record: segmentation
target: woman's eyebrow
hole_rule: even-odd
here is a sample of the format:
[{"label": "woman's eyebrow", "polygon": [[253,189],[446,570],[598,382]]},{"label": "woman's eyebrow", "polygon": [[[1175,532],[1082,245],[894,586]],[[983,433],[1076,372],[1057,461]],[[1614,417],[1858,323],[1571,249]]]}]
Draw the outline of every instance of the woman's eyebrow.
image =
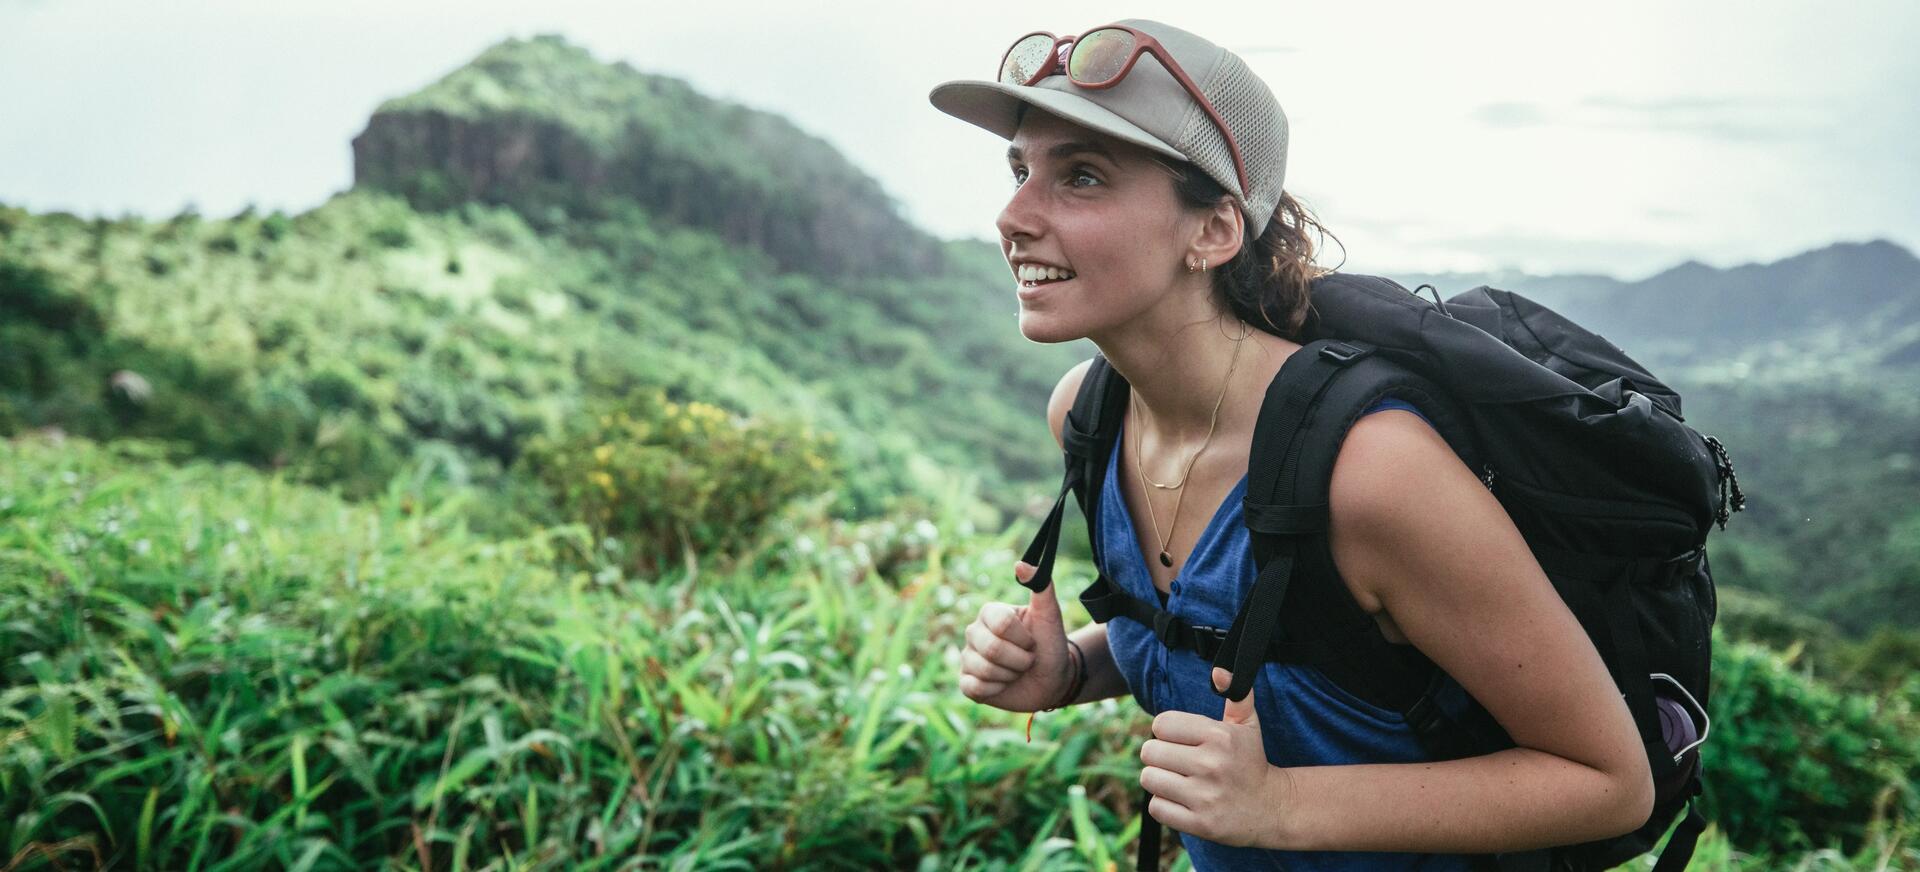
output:
[{"label": "woman's eyebrow", "polygon": [[[1106,148],[1094,142],[1070,141],[1057,144],[1047,149],[1048,156],[1056,160],[1078,153],[1090,153],[1103,157],[1110,162],[1118,164],[1119,160]],[[1026,154],[1018,145],[1008,147],[1007,156],[1009,161],[1023,160]]]}]

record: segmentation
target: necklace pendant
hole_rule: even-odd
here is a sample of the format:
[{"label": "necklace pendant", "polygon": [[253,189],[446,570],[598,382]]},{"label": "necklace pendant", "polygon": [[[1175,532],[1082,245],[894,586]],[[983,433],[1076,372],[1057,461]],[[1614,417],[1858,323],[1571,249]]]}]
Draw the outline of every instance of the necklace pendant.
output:
[{"label": "necklace pendant", "polygon": [[1173,563],[1171,556],[1167,551],[1162,550],[1159,555],[1159,559],[1163,566],[1168,567],[1172,567]]}]

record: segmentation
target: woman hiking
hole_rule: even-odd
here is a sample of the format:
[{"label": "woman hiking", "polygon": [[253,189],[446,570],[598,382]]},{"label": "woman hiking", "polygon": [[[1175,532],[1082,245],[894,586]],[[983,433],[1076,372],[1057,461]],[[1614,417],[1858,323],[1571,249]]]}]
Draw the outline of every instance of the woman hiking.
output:
[{"label": "woman hiking", "polygon": [[[958,685],[967,698],[1008,711],[1033,712],[1130,694],[1154,719],[1140,753],[1140,784],[1154,795],[1146,813],[1179,833],[1196,869],[1469,869],[1471,856],[1578,843],[1633,831],[1649,819],[1655,788],[1631,715],[1597,651],[1554,589],[1501,505],[1412,404],[1387,399],[1353,424],[1339,447],[1329,498],[1329,546],[1344,588],[1390,640],[1425,655],[1494,716],[1516,747],[1439,762],[1424,753],[1403,716],[1354,695],[1311,666],[1267,661],[1243,700],[1222,699],[1231,675],[1189,650],[1170,650],[1136,620],[1093,623],[1068,635],[1052,584],[1021,605],[988,603],[966,631]],[[1015,277],[1021,334],[1038,343],[1090,339],[1131,388],[1097,513],[1106,576],[1128,592],[1200,626],[1228,627],[1257,577],[1242,510],[1255,425],[1269,383],[1300,343],[1316,267],[1306,226],[1318,224],[1284,188],[1288,124],[1271,91],[1237,56],[1196,35],[1152,20],[1130,19],[1067,36],[1030,32],[1008,48],[995,81],[947,81],[929,95],[936,108],[1006,138],[1012,195],[996,221],[1002,250]],[[1065,373],[1046,410],[1056,442],[1089,363]],[[1017,561],[1016,578],[1029,580],[1035,567]]]}]

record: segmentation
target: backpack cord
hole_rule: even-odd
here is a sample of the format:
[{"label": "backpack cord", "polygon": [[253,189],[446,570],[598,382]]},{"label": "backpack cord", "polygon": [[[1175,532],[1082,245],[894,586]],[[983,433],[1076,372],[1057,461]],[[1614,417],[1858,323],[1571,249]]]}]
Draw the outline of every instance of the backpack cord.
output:
[{"label": "backpack cord", "polygon": [[1412,293],[1418,297],[1421,288],[1426,289],[1432,293],[1435,304],[1438,310],[1451,319],[1453,317],[1439,297],[1438,291],[1430,284],[1422,284],[1415,289]]},{"label": "backpack cord", "polygon": [[1729,487],[1731,487],[1731,511],[1740,511],[1744,509],[1745,498],[1739,487],[1732,463],[1724,445],[1716,437],[1706,436],[1705,441],[1713,453],[1719,480],[1719,504],[1716,510],[1715,518],[1721,530],[1725,530],[1725,524],[1729,517]]}]

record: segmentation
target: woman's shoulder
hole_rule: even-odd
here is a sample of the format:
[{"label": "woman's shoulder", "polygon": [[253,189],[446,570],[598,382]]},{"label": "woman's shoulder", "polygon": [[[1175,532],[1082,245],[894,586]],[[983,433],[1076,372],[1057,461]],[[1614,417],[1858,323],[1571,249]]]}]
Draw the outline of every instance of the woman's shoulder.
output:
[{"label": "woman's shoulder", "polygon": [[1089,358],[1071,367],[1057,384],[1050,397],[1047,410],[1048,423],[1056,441],[1064,448],[1062,433],[1065,419],[1077,396],[1082,383],[1093,362],[1093,358]]},{"label": "woman's shoulder", "polygon": [[1453,512],[1500,510],[1496,501],[1477,499],[1486,495],[1478,479],[1416,408],[1402,404],[1361,416],[1349,429],[1337,452],[1328,491],[1329,534],[1339,572],[1347,579],[1356,599],[1369,612],[1379,611],[1380,603],[1367,580],[1382,576],[1370,564],[1381,556],[1373,545],[1381,543],[1411,544],[1406,534],[1432,520],[1428,510],[1437,506]]}]

